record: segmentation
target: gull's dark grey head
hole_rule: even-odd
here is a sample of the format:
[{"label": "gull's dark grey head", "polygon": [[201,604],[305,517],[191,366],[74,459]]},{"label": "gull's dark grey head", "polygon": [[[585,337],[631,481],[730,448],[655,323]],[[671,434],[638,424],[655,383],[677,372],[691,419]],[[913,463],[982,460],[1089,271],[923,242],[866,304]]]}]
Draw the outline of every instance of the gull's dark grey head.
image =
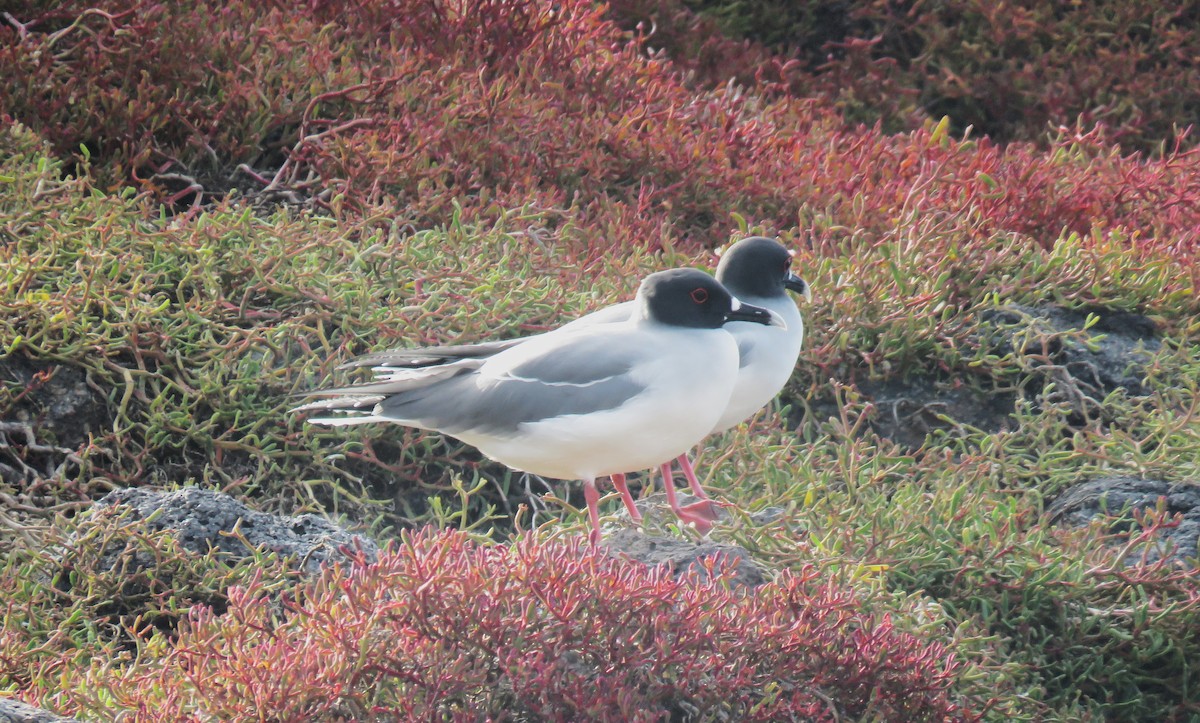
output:
[{"label": "gull's dark grey head", "polygon": [[717,280],[705,273],[695,269],[673,269],[648,275],[641,284],[637,296],[645,317],[663,324],[693,328],[718,328],[730,321],[750,321],[764,324],[785,325],[779,316],[765,309],[741,303]]},{"label": "gull's dark grey head", "polygon": [[792,255],[780,242],[764,237],[750,237],[733,244],[722,256],[716,271],[716,276],[734,295],[752,298],[772,298],[786,295],[786,290],[790,289],[810,299],[811,293],[806,282],[791,271]]}]

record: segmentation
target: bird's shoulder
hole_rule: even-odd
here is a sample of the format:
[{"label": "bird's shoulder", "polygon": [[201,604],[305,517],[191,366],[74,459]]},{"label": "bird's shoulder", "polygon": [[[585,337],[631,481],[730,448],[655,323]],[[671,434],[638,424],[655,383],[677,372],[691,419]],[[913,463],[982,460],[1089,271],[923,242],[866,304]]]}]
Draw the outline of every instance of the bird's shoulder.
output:
[{"label": "bird's shoulder", "polygon": [[568,329],[564,327],[497,354],[486,361],[479,370],[480,375],[488,379],[531,381],[549,384],[587,384],[627,373],[644,357],[644,353],[623,330],[605,328],[602,332],[584,327]]},{"label": "bird's shoulder", "polygon": [[566,330],[605,324],[621,323],[630,320],[636,308],[634,301],[628,301],[600,308],[564,325],[560,330]]}]

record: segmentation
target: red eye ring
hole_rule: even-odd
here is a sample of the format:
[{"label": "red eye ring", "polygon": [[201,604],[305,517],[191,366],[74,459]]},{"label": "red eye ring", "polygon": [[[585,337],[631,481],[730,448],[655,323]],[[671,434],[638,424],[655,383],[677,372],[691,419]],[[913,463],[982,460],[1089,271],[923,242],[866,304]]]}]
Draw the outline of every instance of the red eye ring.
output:
[{"label": "red eye ring", "polygon": [[706,289],[698,287],[692,290],[689,295],[696,304],[703,304],[707,302],[709,298],[709,294]]}]

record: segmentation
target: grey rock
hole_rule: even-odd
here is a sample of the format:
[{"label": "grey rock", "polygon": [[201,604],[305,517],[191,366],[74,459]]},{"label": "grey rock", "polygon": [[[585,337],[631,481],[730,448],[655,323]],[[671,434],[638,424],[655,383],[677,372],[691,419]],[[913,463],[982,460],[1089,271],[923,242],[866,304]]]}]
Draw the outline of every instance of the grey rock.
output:
[{"label": "grey rock", "polygon": [[688,577],[701,581],[707,581],[710,577],[704,565],[704,560],[718,556],[724,564],[731,565],[735,571],[730,583],[733,588],[752,589],[762,585],[766,580],[764,573],[752,559],[747,551],[741,547],[705,541],[698,543],[679,539],[648,535],[636,529],[624,528],[606,537],[603,544],[610,555],[626,557],[650,566],[668,566],[676,578]]},{"label": "grey rock", "polygon": [[0,698],[0,723],[78,723],[76,719],[63,717],[40,708],[35,707],[13,699],[5,698]]},{"label": "grey rock", "polygon": [[1011,416],[1015,408],[1015,395],[1008,393],[987,393],[965,386],[960,386],[928,376],[906,379],[892,379],[882,382],[865,381],[860,387],[863,394],[872,400],[876,411],[871,418],[871,428],[878,434],[910,449],[919,448],[925,441],[927,435],[938,429],[951,434],[959,432],[965,427],[975,428],[990,433],[998,432],[1010,426]]},{"label": "grey rock", "polygon": [[[65,364],[53,364],[14,355],[0,362],[0,377],[13,380],[31,388],[12,409],[8,422],[25,424],[35,430],[37,438],[45,443],[74,450],[86,442],[89,434],[112,424],[106,410],[106,402],[102,394],[88,385],[85,370]],[[42,381],[34,381],[43,375],[49,375]]]},{"label": "grey rock", "polygon": [[[973,341],[986,353],[1000,357],[1015,356],[1017,366],[1004,362],[1002,369],[1016,374],[991,390],[964,383],[961,375],[904,375],[882,380],[863,380],[858,386],[863,396],[871,401],[870,430],[911,450],[921,447],[932,432],[961,437],[975,429],[991,434],[1016,427],[1013,414],[1024,399],[1043,410],[1054,404],[1065,405],[1073,420],[1104,418],[1102,401],[1110,393],[1121,388],[1134,397],[1148,394],[1143,380],[1148,365],[1162,346],[1153,321],[1144,315],[1097,307],[1074,310],[1056,306],[1007,305],[982,311],[979,315],[979,332]],[[839,416],[841,406],[826,399],[809,402],[811,412],[822,418]],[[801,419],[794,410],[788,422],[799,426]],[[1088,328],[1089,315],[1096,321]],[[1012,391],[1015,381],[1021,392]]]},{"label": "grey rock", "polygon": [[1063,493],[1047,509],[1047,515],[1054,524],[1084,527],[1097,518],[1105,520],[1107,529],[1114,533],[1137,533],[1139,529],[1130,514],[1135,510],[1154,510],[1162,503],[1167,513],[1181,515],[1178,525],[1161,529],[1160,537],[1148,552],[1147,559],[1152,562],[1168,555],[1177,561],[1195,565],[1200,543],[1200,485],[1186,482],[1175,483],[1129,476],[1105,476],[1084,481]]},{"label": "grey rock", "polygon": [[249,557],[254,552],[236,535],[232,535],[235,529],[253,548],[264,547],[283,556],[300,560],[305,571],[316,574],[327,563],[345,561],[359,549],[368,561],[377,560],[378,546],[370,539],[348,532],[314,513],[291,517],[259,512],[223,493],[192,487],[170,492],[131,488],[114,491],[97,502],[98,507],[124,507],[154,530],[172,530],[183,548],[203,555],[213,548],[235,558]]},{"label": "grey rock", "polygon": [[[1145,366],[1162,346],[1153,321],[1144,315],[1099,307],[1084,308],[1076,310],[1055,306],[1011,305],[983,312],[979,318],[983,326],[985,343],[997,354],[1045,355],[1052,364],[1063,369],[1083,387],[1092,391],[1092,396],[1103,395],[1120,388],[1134,395],[1146,395],[1147,391],[1142,382]],[[1095,324],[1085,329],[1089,316],[1095,316]]]}]

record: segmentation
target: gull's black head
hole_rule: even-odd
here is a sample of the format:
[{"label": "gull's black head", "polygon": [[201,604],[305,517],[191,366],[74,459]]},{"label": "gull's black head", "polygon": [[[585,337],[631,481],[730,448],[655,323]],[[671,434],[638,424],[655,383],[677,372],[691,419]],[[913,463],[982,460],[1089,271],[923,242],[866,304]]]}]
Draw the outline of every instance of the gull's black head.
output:
[{"label": "gull's black head", "polygon": [[734,298],[724,286],[708,274],[695,269],[674,269],[647,275],[639,288],[638,299],[645,317],[666,325],[694,328],[718,328],[730,321],[750,321],[765,324],[783,325],[782,319],[772,312],[743,303]]},{"label": "gull's black head", "polygon": [[750,237],[735,243],[723,254],[716,271],[716,276],[734,295],[751,298],[772,298],[786,295],[787,288],[800,294],[807,299],[812,298],[807,283],[791,271],[792,255],[780,242],[764,237]]}]

